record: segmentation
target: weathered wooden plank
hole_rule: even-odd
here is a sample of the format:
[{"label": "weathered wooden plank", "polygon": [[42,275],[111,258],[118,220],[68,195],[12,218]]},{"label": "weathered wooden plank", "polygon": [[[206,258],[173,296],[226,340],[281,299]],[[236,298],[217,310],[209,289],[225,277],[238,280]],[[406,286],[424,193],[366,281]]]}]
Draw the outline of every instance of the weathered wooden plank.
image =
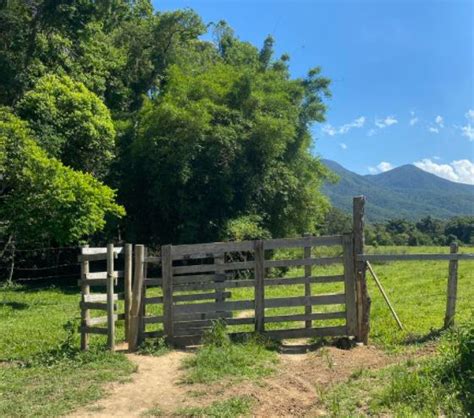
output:
[{"label": "weathered wooden plank", "polygon": [[327,246],[342,245],[342,235],[336,235],[334,236],[321,236],[317,237],[313,236],[308,236],[296,238],[272,239],[264,241],[264,246],[265,250],[284,248],[310,247],[317,246]]},{"label": "weathered wooden plank", "polygon": [[178,285],[174,286],[173,291],[192,291],[203,290],[224,289],[233,288],[254,287],[255,283],[255,280],[249,280],[246,279],[242,280],[228,280],[223,282],[205,283],[200,283],[185,285]]},{"label": "weathered wooden plank", "polygon": [[353,251],[353,237],[351,233],[344,235],[344,242],[343,246],[344,250],[344,280],[345,284],[344,288],[346,297],[346,315],[347,313],[346,321],[349,335],[355,336],[357,332],[357,318],[356,295],[356,278],[354,268]]},{"label": "weathered wooden plank", "polygon": [[[103,261],[107,259],[106,247],[104,250],[91,248],[88,248],[89,251],[96,250],[100,250],[102,251],[97,251],[90,254],[84,254],[84,253],[78,256],[78,260],[79,262],[86,261]],[[122,253],[122,248],[117,246],[114,252],[114,256],[115,258],[119,255],[118,254]]]},{"label": "weathered wooden plank", "polygon": [[341,304],[345,304],[345,294],[327,294],[325,295],[317,295],[308,297],[304,296],[295,297],[275,298],[269,298],[265,300],[265,306],[269,308],[285,307],[300,306],[304,306],[308,304],[315,305],[322,305]]},{"label": "weathered wooden plank", "polygon": [[340,312],[326,312],[306,314],[280,315],[282,316],[266,316],[265,320],[267,324],[268,323],[275,323],[285,322],[304,321],[323,320],[336,319],[341,319],[346,317],[346,311],[342,311]]},{"label": "weathered wooden plank", "polygon": [[144,304],[159,304],[163,303],[164,298],[161,296],[158,296],[154,297],[145,297],[144,300]]},{"label": "weathered wooden plank", "polygon": [[[108,318],[107,316],[104,316],[100,317],[96,317],[90,318],[88,322],[87,321],[87,326],[92,326],[100,324],[107,323],[108,322]],[[125,314],[114,314],[114,321],[121,320],[125,319]]]},{"label": "weathered wooden plank", "polygon": [[80,329],[81,333],[89,334],[93,334],[108,335],[108,329],[106,328],[95,327],[87,326],[81,326]]},{"label": "weathered wooden plank", "polygon": [[219,242],[200,244],[189,244],[173,246],[173,259],[177,259],[177,257],[187,255],[191,255],[196,253],[213,254],[217,252],[222,253],[226,252],[230,252],[253,251],[253,241],[242,241],[238,242]]},{"label": "weathered wooden plank", "polygon": [[169,338],[173,338],[173,314],[174,310],[173,303],[173,278],[172,259],[173,249],[171,245],[166,245],[161,248],[162,262],[162,269],[163,289],[164,305],[163,309],[164,315],[164,334]]},{"label": "weathered wooden plank", "polygon": [[83,279],[82,280],[78,280],[78,285],[83,286],[106,286],[107,284],[107,279],[93,279],[89,280]]},{"label": "weathered wooden plank", "polygon": [[[86,273],[84,276],[86,280],[90,280],[105,279],[107,278],[107,272],[94,272],[90,273]],[[113,277],[116,278],[123,278],[124,276],[124,272],[122,271],[114,271],[113,273]]]},{"label": "weathered wooden plank", "polygon": [[[211,320],[207,319],[208,320],[201,320],[185,321],[175,322],[175,328],[189,328],[208,327],[212,326],[215,322],[215,320]],[[229,326],[236,325],[255,324],[255,318],[221,318],[222,322]]]},{"label": "weathered wooden plank", "polygon": [[107,310],[107,319],[108,317],[107,326],[108,332],[107,339],[107,343],[110,350],[113,351],[115,350],[115,322],[114,318],[115,310],[117,305],[114,302],[114,248],[113,244],[108,244],[107,247]]},{"label": "weathered wooden plank", "polygon": [[[305,296],[307,297],[311,296],[311,284],[309,280],[311,276],[312,270],[312,265],[304,265],[305,285]],[[304,248],[304,259],[311,259],[311,246],[307,244]],[[312,312],[312,308],[311,304],[307,303],[305,307],[305,314],[309,316]],[[312,321],[308,319],[305,323],[305,328],[312,328]],[[307,235],[306,238],[310,238]]]},{"label": "weathered wooden plank", "polygon": [[107,303],[91,302],[80,302],[80,307],[81,309],[96,310],[100,310],[107,311]]},{"label": "weathered wooden plank", "polygon": [[144,285],[147,286],[162,286],[163,281],[162,280],[161,278],[146,278],[144,281]]},{"label": "weathered wooden plank", "polygon": [[[458,267],[458,260],[451,260],[449,263],[448,279],[447,290],[447,300],[445,317],[444,324],[445,328],[452,326],[454,323],[457,294]],[[458,246],[457,243],[452,243],[450,246],[450,250],[451,254],[457,254],[458,250]]]},{"label": "weathered wooden plank", "polygon": [[300,259],[284,260],[265,260],[265,268],[284,267],[305,266],[334,264],[343,262],[343,257],[338,256],[336,257],[330,257],[310,258],[306,259],[304,258]]},{"label": "weathered wooden plank", "polygon": [[347,331],[346,326],[336,326],[332,327],[310,328],[287,329],[283,330],[275,330],[267,331],[263,334],[270,338],[275,339],[297,338],[324,337],[330,337],[343,336],[347,335]]},{"label": "weathered wooden plank", "polygon": [[474,254],[467,254],[453,253],[451,254],[357,254],[357,260],[361,262],[369,261],[370,262],[402,261],[440,261],[444,260],[448,261],[455,260],[474,260]]},{"label": "weathered wooden plank", "polygon": [[[196,264],[198,265],[178,266],[172,268],[173,275],[185,274],[192,273],[203,273],[214,272],[222,267],[218,265],[214,264]],[[242,262],[237,262],[227,263],[224,265],[226,271],[233,270],[251,269],[255,266],[253,261],[244,261]]]},{"label": "weathered wooden plank", "polygon": [[[174,295],[173,297],[173,301],[176,302],[190,301],[205,300],[215,299],[216,297],[216,293],[212,292],[212,293],[195,294],[179,295]],[[231,296],[231,292],[222,292],[222,297],[225,298],[230,298]]]},{"label": "weathered wooden plank", "polygon": [[344,275],[332,275],[330,276],[313,276],[309,277],[277,278],[266,278],[264,282],[266,286],[294,285],[310,283],[310,284],[319,283],[329,283],[344,282]]},{"label": "weathered wooden plank", "polygon": [[164,317],[162,316],[144,316],[143,320],[144,324],[150,324],[163,323],[164,319]]},{"label": "weathered wooden plank", "polygon": [[[93,294],[83,295],[82,300],[84,302],[106,302],[107,300],[107,294],[105,293],[95,293]],[[122,293],[114,294],[114,301],[120,300],[124,300],[124,294]]]},{"label": "weathered wooden plank", "polygon": [[[107,247],[90,247],[86,246],[81,249],[81,254],[84,255],[94,255],[99,254],[106,255],[107,251]],[[123,252],[123,247],[114,247],[114,252],[115,254],[119,254]]]},{"label": "weathered wooden plank", "polygon": [[132,271],[133,249],[132,244],[125,244],[124,247],[124,301],[125,323],[125,338],[128,342],[129,329],[130,315],[131,310],[132,290]]},{"label": "weathered wooden plank", "polygon": [[[87,350],[89,347],[89,340],[88,336],[86,332],[82,330],[82,327],[86,327],[87,323],[90,318],[90,313],[88,309],[81,307],[81,326],[80,331],[81,335],[80,338],[80,342],[81,350]],[[79,284],[81,287],[81,293],[83,298],[89,296],[90,292],[90,286],[86,283],[79,279]],[[83,260],[81,262],[81,279],[89,272],[89,261]],[[87,245],[80,250],[83,252],[89,247]]]},{"label": "weathered wooden plank", "polygon": [[144,245],[135,245],[135,266],[133,286],[131,309],[129,327],[130,325],[128,339],[129,347],[129,351],[133,352],[137,349],[138,343],[140,324],[140,316],[142,304],[142,299],[144,284]]},{"label": "weathered wooden plank", "polygon": [[177,314],[181,313],[212,312],[238,310],[251,309],[255,308],[255,301],[245,301],[227,301],[220,303],[211,302],[211,303],[190,304],[182,305],[174,305],[174,310]]},{"label": "weathered wooden plank", "polygon": [[255,330],[258,332],[264,332],[265,303],[265,288],[264,284],[265,270],[264,265],[265,261],[264,244],[262,240],[257,240],[259,241],[255,241],[255,247],[254,251],[255,257],[255,322]]}]

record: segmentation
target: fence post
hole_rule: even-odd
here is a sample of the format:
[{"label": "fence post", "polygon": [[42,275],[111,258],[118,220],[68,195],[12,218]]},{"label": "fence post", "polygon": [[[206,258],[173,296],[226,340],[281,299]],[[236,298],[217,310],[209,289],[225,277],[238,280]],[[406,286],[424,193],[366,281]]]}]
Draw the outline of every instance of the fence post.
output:
[{"label": "fence post", "polygon": [[115,304],[114,297],[114,279],[115,281],[114,272],[114,248],[113,244],[108,244],[107,247],[107,343],[110,350],[114,351],[115,347],[115,315],[114,308]]},{"label": "fence post", "polygon": [[[305,296],[307,299],[305,306],[305,315],[312,315],[312,306],[310,302],[311,292],[311,284],[309,280],[311,276],[312,272],[312,265],[304,265],[304,275],[306,280],[305,285]],[[306,259],[311,258],[311,246],[304,246],[304,258]],[[312,320],[305,320],[305,328],[312,328]],[[310,233],[305,233],[303,237],[310,237]]]},{"label": "fence post", "polygon": [[357,335],[357,325],[356,292],[356,279],[354,271],[353,253],[354,255],[353,246],[353,234],[349,233],[343,234],[344,273],[345,288],[346,310],[346,315],[347,333],[349,336],[353,336]]},{"label": "fence post", "polygon": [[357,309],[358,328],[356,337],[358,342],[368,343],[368,338],[370,327],[370,306],[371,302],[368,294],[366,276],[366,267],[365,262],[357,260],[357,255],[364,253],[364,216],[365,196],[358,196],[353,198],[353,230],[354,238],[353,249],[354,253],[353,257],[355,269],[356,279]]},{"label": "fence post", "polygon": [[265,273],[264,264],[264,243],[261,239],[254,242],[254,246],[255,268],[254,274],[255,278],[255,330],[260,333],[264,332],[264,277]]},{"label": "fence post", "polygon": [[[86,328],[88,324],[90,317],[90,312],[87,308],[81,307],[81,340],[80,342],[81,346],[81,350],[87,350],[89,347],[89,336],[86,332]],[[84,296],[90,294],[90,286],[85,284],[86,275],[89,273],[89,262],[83,258],[81,260],[81,294],[82,302],[86,302]],[[88,248],[88,245],[84,245],[82,248]],[[83,252],[81,248],[81,256]]]},{"label": "fence post", "polygon": [[172,253],[172,245],[166,245],[161,247],[162,267],[163,293],[164,334],[167,340],[172,343],[174,335],[173,324],[173,296]]},{"label": "fence post", "polygon": [[[445,319],[444,324],[445,328],[452,326],[454,323],[455,312],[457,295],[458,264],[458,260],[449,260],[449,271],[447,289],[447,301]],[[450,246],[450,253],[454,254],[458,253],[458,244],[454,242]]]},{"label": "fence post", "polygon": [[142,296],[144,284],[144,277],[143,273],[144,265],[144,245],[135,245],[135,259],[134,274],[132,298],[129,326],[129,333],[128,337],[129,351],[132,352],[137,349],[138,341],[138,336],[140,324],[140,320],[142,301]]},{"label": "fence post", "polygon": [[125,320],[125,338],[128,342],[129,339],[130,319],[131,304],[132,292],[132,254],[133,252],[131,244],[125,244],[124,247],[124,298]]}]

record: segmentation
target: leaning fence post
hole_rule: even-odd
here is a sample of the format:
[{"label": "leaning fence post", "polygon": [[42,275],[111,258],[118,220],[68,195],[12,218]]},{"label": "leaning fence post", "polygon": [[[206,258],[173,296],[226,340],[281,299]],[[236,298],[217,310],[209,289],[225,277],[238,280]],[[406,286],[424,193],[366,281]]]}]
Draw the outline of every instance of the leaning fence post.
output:
[{"label": "leaning fence post", "polygon": [[[84,245],[81,250],[81,294],[82,302],[85,302],[85,296],[90,294],[90,286],[85,283],[86,277],[89,272],[89,262],[83,257],[84,253],[82,249],[90,247],[88,245]],[[86,328],[90,319],[90,310],[81,305],[81,350],[87,350],[89,347],[89,336],[86,331]]]},{"label": "leaning fence post", "polygon": [[162,265],[163,297],[164,335],[171,344],[174,336],[173,323],[173,288],[172,277],[173,279],[172,270],[172,245],[166,245],[161,248]]},{"label": "leaning fence post", "polygon": [[[444,325],[446,328],[454,324],[455,311],[457,295],[458,264],[458,260],[449,260],[449,270],[447,290],[447,301],[445,318]],[[450,246],[450,253],[454,254],[458,253],[458,244],[454,242]]]},{"label": "leaning fence post", "polygon": [[358,329],[356,337],[358,341],[367,345],[370,326],[370,299],[368,295],[366,276],[366,266],[364,261],[357,261],[357,255],[364,253],[364,216],[365,196],[358,196],[353,198],[353,223],[354,245],[353,245],[356,280],[357,307]]},{"label": "leaning fence post", "polygon": [[124,298],[125,320],[125,338],[128,342],[129,339],[130,318],[132,291],[132,244],[125,244],[124,247]]},{"label": "leaning fence post", "polygon": [[254,273],[255,279],[255,330],[260,333],[264,332],[264,271],[265,273],[264,264],[264,248],[262,240],[258,240],[254,242],[254,247],[255,269]]},{"label": "leaning fence post", "polygon": [[137,349],[138,341],[138,335],[140,324],[140,320],[142,300],[142,292],[144,285],[144,276],[143,272],[144,266],[144,245],[135,245],[135,262],[133,286],[131,309],[129,325],[129,333],[128,337],[129,351],[132,352]]},{"label": "leaning fence post", "polygon": [[114,248],[113,244],[108,244],[107,247],[107,343],[110,350],[114,351],[115,347],[115,316],[114,307],[115,303],[114,298],[114,279],[115,281],[114,272]]}]

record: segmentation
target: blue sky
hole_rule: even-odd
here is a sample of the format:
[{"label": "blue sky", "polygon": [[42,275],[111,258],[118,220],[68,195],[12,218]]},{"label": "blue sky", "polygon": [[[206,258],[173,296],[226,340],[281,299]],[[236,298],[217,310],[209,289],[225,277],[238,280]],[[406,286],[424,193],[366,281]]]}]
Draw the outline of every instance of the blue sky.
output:
[{"label": "blue sky", "polygon": [[375,173],[408,163],[416,163],[419,167],[451,180],[474,184],[474,31],[474,2],[470,0],[360,0],[252,0],[163,0],[153,2],[158,10],[170,10],[186,7],[196,10],[206,23],[225,19],[241,39],[260,46],[268,33],[276,38],[275,54],[290,53],[290,68],[293,76],[304,76],[309,68],[321,65],[324,74],[333,80],[331,88],[334,97],[328,101],[327,123],[313,126],[315,142],[314,152],[322,157],[335,160],[347,168],[362,174]]}]

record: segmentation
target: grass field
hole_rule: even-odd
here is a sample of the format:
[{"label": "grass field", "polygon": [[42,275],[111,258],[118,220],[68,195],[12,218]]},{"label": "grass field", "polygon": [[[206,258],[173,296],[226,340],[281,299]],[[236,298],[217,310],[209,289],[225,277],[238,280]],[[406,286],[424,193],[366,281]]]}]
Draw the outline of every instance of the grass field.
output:
[{"label": "grass field", "polygon": [[[103,337],[93,337],[91,353],[83,354],[78,351],[78,336],[70,331],[78,325],[79,311],[79,290],[71,281],[71,285],[25,286],[0,289],[0,393],[0,416],[55,416],[63,414],[82,404],[102,396],[104,382],[128,379],[134,368],[123,355],[107,353],[103,349],[104,341]],[[386,264],[374,264],[374,268],[385,288],[406,329],[399,331],[372,279],[368,277],[370,294],[372,298],[371,341],[379,346],[391,351],[400,351],[412,348],[436,336],[443,323],[446,301],[446,291],[448,262],[397,262]],[[474,320],[474,267],[472,261],[460,261],[459,266],[459,284],[456,323],[467,324]],[[385,253],[406,252],[416,253],[448,252],[448,248],[432,247],[381,247],[369,248],[369,252]],[[303,286],[278,286],[266,293],[270,297],[303,295]],[[337,291],[335,285],[313,285],[313,294]],[[331,266],[317,269],[313,274],[340,274],[340,266]],[[245,299],[253,296],[252,290],[239,289],[233,292],[232,299]],[[266,315],[296,312],[288,309],[267,311]],[[300,276],[302,271],[292,270],[286,276]],[[462,252],[473,252],[473,248],[461,248]],[[302,325],[286,323],[287,328]],[[119,335],[124,332],[119,328]]]}]

